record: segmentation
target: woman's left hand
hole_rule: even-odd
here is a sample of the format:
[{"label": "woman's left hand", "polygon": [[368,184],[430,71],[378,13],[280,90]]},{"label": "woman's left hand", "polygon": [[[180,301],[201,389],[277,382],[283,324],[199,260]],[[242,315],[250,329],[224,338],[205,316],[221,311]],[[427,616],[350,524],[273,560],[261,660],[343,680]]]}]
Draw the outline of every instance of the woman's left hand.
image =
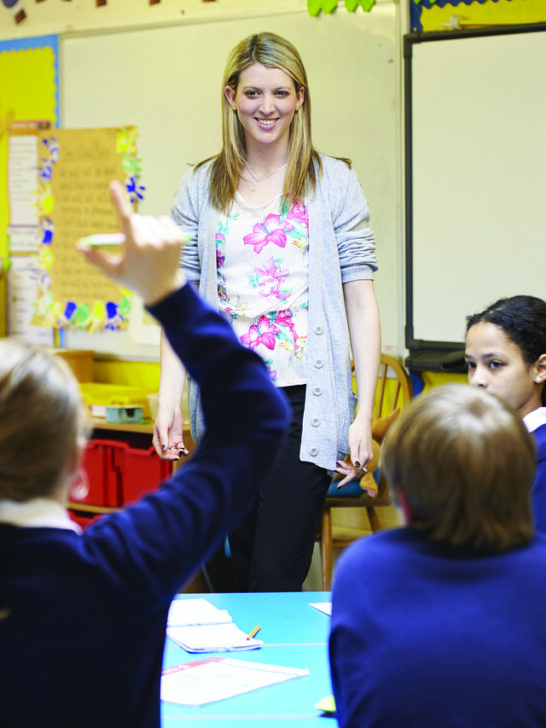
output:
[{"label": "woman's left hand", "polygon": [[371,425],[367,422],[362,421],[357,418],[353,422],[349,429],[348,436],[348,440],[350,455],[346,460],[337,462],[336,472],[343,476],[342,480],[337,484],[337,488],[339,489],[352,480],[359,479],[366,470],[366,466],[370,463],[373,457],[373,450],[371,430]]}]

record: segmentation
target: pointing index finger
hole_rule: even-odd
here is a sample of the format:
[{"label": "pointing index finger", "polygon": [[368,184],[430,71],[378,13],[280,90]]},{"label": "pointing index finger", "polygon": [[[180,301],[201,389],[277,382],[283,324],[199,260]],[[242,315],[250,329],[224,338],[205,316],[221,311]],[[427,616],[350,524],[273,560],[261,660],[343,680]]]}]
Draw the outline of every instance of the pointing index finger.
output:
[{"label": "pointing index finger", "polygon": [[133,210],[126,193],[123,185],[117,180],[113,180],[110,184],[110,195],[113,206],[119,219],[121,228],[125,234],[126,242],[130,234],[130,219],[133,213]]}]

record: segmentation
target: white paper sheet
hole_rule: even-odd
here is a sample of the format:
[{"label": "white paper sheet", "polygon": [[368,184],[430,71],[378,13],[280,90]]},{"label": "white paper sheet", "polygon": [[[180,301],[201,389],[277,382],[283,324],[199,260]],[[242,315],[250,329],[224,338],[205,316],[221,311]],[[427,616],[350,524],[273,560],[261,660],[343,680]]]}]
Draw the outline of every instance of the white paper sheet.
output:
[{"label": "white paper sheet", "polygon": [[248,637],[246,633],[239,629],[234,623],[233,623],[167,627],[167,636],[189,652],[195,653],[246,650],[255,649],[264,645],[263,641]]},{"label": "white paper sheet", "polygon": [[11,226],[38,226],[37,194],[38,182],[38,137],[33,134],[17,136],[10,136],[8,143],[8,186],[10,221]]},{"label": "white paper sheet", "polygon": [[208,659],[185,664],[163,670],[161,682],[161,697],[163,701],[192,706],[196,706],[221,700],[295,678],[308,675],[310,670],[284,667],[224,658],[208,658]]},{"label": "white paper sheet", "polygon": [[232,622],[232,619],[227,610],[220,610],[202,597],[193,599],[176,599],[172,601],[168,615],[167,626],[183,626],[213,624],[219,624]]},{"label": "white paper sheet", "polygon": [[8,307],[8,334],[17,335],[35,343],[47,346],[52,346],[54,342],[53,329],[30,325],[31,324],[37,292],[37,282],[38,274],[37,269],[36,256],[13,256],[7,273]]}]

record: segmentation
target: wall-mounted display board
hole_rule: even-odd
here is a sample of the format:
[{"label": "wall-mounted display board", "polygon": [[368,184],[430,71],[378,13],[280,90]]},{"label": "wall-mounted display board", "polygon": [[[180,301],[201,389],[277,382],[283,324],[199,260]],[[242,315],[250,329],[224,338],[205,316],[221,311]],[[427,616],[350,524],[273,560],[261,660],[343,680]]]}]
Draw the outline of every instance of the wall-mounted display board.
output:
[{"label": "wall-mounted display board", "polygon": [[522,293],[546,297],[546,216],[544,212],[546,181],[546,23],[526,26],[508,26],[485,30],[407,35],[404,40],[405,70],[406,243],[406,345],[410,352],[408,365],[415,370],[441,369],[446,355],[463,347],[466,316],[481,310],[500,297]]},{"label": "wall-mounted display board", "polygon": [[13,125],[26,121],[38,122],[44,120],[53,127],[58,125],[58,35],[48,35],[28,38],[0,41],[0,265],[2,269],[0,273],[0,337],[7,333],[6,325],[8,316],[5,285],[8,277],[7,269],[9,265],[8,234],[10,213],[8,201],[8,139]]}]

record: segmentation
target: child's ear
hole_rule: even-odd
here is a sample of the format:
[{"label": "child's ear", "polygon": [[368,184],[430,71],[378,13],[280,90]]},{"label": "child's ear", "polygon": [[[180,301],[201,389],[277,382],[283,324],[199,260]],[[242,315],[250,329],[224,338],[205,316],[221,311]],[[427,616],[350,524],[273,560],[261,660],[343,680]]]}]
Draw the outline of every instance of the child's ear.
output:
[{"label": "child's ear", "polygon": [[89,494],[89,484],[87,474],[83,468],[82,464],[87,442],[84,437],[79,437],[76,444],[73,455],[68,464],[67,469],[68,499],[77,500],[82,500]]},{"label": "child's ear", "polygon": [[536,370],[535,379],[536,383],[540,384],[544,384],[546,381],[546,353],[540,355],[535,364]]},{"label": "child's ear", "polygon": [[414,513],[412,508],[402,487],[397,487],[393,489],[394,493],[395,504],[401,514],[406,525],[409,525],[414,519]]}]

